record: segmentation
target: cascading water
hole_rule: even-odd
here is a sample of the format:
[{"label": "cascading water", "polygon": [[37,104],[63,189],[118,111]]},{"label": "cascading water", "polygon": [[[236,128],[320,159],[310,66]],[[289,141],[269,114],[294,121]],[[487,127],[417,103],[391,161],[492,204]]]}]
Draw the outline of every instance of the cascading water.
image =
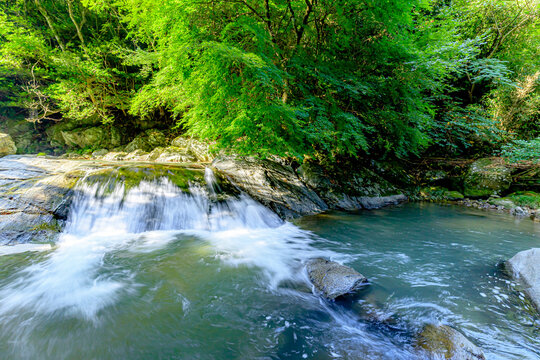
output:
[{"label": "cascading water", "polygon": [[[416,226],[411,219],[400,225],[398,217],[390,221],[377,215],[350,215],[354,222],[328,215],[301,221],[324,238],[278,218],[275,214],[245,195],[223,190],[210,168],[185,182],[160,171],[158,176],[145,177],[134,183],[112,175],[97,179],[91,175],[79,182],[64,231],[52,249],[45,252],[3,256],[0,271],[0,359],[307,359],[417,359],[423,357],[413,348],[410,330],[418,330],[423,324],[447,319],[460,322],[486,346],[495,359],[527,359],[538,351],[533,347],[520,349],[521,338],[509,342],[492,332],[482,333],[482,328],[458,313],[464,306],[453,307],[456,300],[450,296],[449,277],[440,263],[426,269],[433,257],[419,259],[416,270],[406,266],[418,255],[409,243],[397,241],[394,234],[410,224],[429,233],[429,227]],[[411,289],[400,295],[374,287],[365,297],[351,303],[330,303],[313,294],[303,269],[305,260],[319,256],[353,264],[370,278],[403,292],[404,287]],[[378,310],[380,319],[395,313],[400,315],[390,327],[373,321],[363,315],[373,299],[386,302]],[[440,299],[416,298],[418,289],[441,289]],[[433,245],[430,239],[419,253],[428,254]],[[512,348],[508,357],[496,349]],[[365,229],[375,229],[373,233],[357,233]],[[417,244],[423,234],[413,236]],[[369,240],[370,249],[361,248]],[[400,286],[398,278],[407,283]],[[366,225],[354,225],[366,220]],[[489,235],[491,250],[493,238]]]}]

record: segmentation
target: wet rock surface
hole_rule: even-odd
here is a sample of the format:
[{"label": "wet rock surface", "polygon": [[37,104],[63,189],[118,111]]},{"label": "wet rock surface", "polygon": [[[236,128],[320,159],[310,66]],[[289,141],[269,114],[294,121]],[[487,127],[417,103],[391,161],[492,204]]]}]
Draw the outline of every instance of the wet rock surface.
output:
[{"label": "wet rock surface", "polygon": [[343,210],[375,209],[390,205],[396,205],[407,200],[406,196],[398,193],[397,189],[367,169],[349,175],[343,174],[341,180],[336,180],[323,173],[321,168],[313,165],[302,166],[295,172],[292,167],[281,163],[277,160],[234,157],[221,157],[214,160],[213,166],[225,175],[243,191],[255,199],[268,206],[282,217],[287,219],[319,213],[330,209]]},{"label": "wet rock surface", "polygon": [[540,248],[534,248],[532,249],[520,252],[510,259],[506,263],[509,274],[524,286],[524,291],[529,297],[540,313]]},{"label": "wet rock surface", "polygon": [[0,245],[28,242],[38,235],[41,241],[51,239],[61,230],[61,222],[66,218],[70,202],[73,194],[72,190],[75,184],[84,173],[79,169],[83,166],[82,162],[38,157],[12,155],[0,158]]},{"label": "wet rock surface", "polygon": [[329,260],[318,258],[307,261],[306,268],[309,278],[316,290],[320,292],[326,299],[333,300],[343,295],[351,293],[366,285],[368,279],[357,271],[351,268]]},{"label": "wet rock surface", "polygon": [[475,345],[462,334],[451,327],[444,325],[437,325],[427,324],[417,336],[416,347],[420,350],[424,351],[429,355],[431,359],[471,360],[485,360],[485,356],[483,352],[479,347]]},{"label": "wet rock surface", "polygon": [[274,161],[234,157],[222,157],[214,160],[213,165],[216,169],[227,177],[243,191],[275,212],[281,217],[288,219],[300,216],[319,213],[328,209],[327,204],[312,190],[305,185],[296,175],[291,167]]}]

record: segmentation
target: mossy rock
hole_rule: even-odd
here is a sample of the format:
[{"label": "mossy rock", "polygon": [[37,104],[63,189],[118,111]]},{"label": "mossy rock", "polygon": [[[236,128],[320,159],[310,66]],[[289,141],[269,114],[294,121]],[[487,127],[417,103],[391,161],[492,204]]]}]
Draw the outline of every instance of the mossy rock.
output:
[{"label": "mossy rock", "polygon": [[499,159],[483,158],[472,163],[464,179],[464,196],[473,198],[486,197],[492,195],[498,195],[507,190],[512,183],[511,170],[504,165]]},{"label": "mossy rock", "polygon": [[488,199],[488,203],[492,205],[499,206],[501,206],[507,209],[513,209],[518,206],[508,197],[504,197],[502,198],[492,198]]},{"label": "mossy rock", "polygon": [[78,128],[71,130],[64,130],[60,131],[63,141],[67,146],[76,148],[87,149],[104,148],[112,148],[121,145],[122,140],[121,135],[117,129],[113,127],[97,126],[99,127]]},{"label": "mossy rock", "polygon": [[136,150],[141,150],[145,152],[151,152],[155,148],[159,147],[163,147],[166,143],[166,138],[163,132],[155,129],[149,129],[135,137],[129,144],[125,146],[125,151],[130,153]]},{"label": "mossy rock", "polygon": [[416,344],[416,348],[424,351],[434,358],[439,359],[466,360],[485,360],[485,356],[480,348],[475,345],[463,335],[459,332],[451,327],[444,325],[438,325],[427,324],[417,336]]},{"label": "mossy rock", "polygon": [[15,144],[10,135],[2,133],[0,133],[0,157],[14,154],[17,152],[17,148]]}]

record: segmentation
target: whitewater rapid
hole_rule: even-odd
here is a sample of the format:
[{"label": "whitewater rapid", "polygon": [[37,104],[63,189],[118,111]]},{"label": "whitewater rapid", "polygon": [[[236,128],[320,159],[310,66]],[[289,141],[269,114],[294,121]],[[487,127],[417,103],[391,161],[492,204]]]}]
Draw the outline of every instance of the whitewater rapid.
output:
[{"label": "whitewater rapid", "polygon": [[[344,255],[318,250],[312,246],[312,234],[282,220],[274,213],[244,194],[236,195],[221,194],[221,190],[211,169],[207,168],[204,175],[205,184],[191,183],[187,191],[181,189],[165,177],[149,181],[141,181],[137,186],[127,189],[126,185],[111,178],[104,182],[92,182],[82,179],[75,189],[75,195],[65,228],[57,242],[44,261],[34,263],[15,275],[13,279],[0,289],[0,320],[8,318],[14,313],[26,311],[30,314],[52,315],[60,312],[64,315],[80,317],[91,320],[96,318],[100,310],[115,303],[124,292],[137,292],[133,270],[116,269],[106,261],[109,254],[120,251],[149,252],[164,248],[181,234],[194,236],[207,242],[217,257],[229,266],[252,266],[260,269],[269,288],[276,289],[283,280],[306,281],[301,264],[308,258],[322,256],[345,259]],[[216,200],[218,195],[222,195],[226,199]]]}]

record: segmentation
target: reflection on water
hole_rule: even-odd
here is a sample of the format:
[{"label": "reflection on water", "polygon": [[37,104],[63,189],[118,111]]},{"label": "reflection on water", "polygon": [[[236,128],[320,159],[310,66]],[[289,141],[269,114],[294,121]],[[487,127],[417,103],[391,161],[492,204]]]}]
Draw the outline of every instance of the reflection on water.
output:
[{"label": "reflection on water", "polygon": [[[422,356],[411,347],[413,334],[426,323],[441,322],[455,326],[484,349],[489,359],[537,359],[540,355],[538,316],[527,310],[527,302],[497,268],[498,262],[539,243],[540,229],[532,221],[515,222],[509,217],[451,207],[412,204],[396,208],[354,214],[332,213],[300,219],[295,225],[281,222],[274,214],[245,196],[218,197],[220,189],[209,169],[204,176],[206,184],[192,184],[186,193],[165,179],[143,182],[128,191],[117,183],[102,197],[102,184],[81,183],[66,229],[56,246],[45,252],[14,254],[0,256],[0,354],[9,359],[417,359]],[[331,303],[314,296],[303,269],[304,260],[320,255],[352,266],[368,277],[374,284],[357,295]]]}]

